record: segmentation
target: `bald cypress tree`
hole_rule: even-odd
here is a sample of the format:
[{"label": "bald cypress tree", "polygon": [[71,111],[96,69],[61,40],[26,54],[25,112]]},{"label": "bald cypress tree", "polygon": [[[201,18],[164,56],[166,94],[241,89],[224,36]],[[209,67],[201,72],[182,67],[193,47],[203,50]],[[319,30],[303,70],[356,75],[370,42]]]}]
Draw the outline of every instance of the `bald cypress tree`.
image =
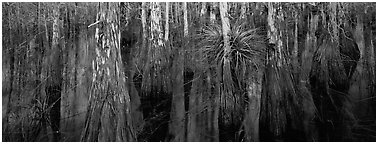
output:
[{"label": "bald cypress tree", "polygon": [[130,108],[130,98],[126,84],[125,76],[121,59],[120,48],[119,14],[119,3],[100,3],[98,8],[99,8],[97,16],[96,32],[95,36],[96,40],[96,56],[92,63],[92,72],[93,70],[91,90],[89,100],[89,104],[87,113],[85,126],[82,134],[81,141],[135,141],[135,136],[134,131],[131,125]]}]

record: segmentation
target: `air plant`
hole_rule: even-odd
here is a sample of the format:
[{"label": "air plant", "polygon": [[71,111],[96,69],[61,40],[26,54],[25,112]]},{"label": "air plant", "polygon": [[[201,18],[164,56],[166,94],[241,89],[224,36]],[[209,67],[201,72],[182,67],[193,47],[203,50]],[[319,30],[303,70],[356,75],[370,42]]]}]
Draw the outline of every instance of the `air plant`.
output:
[{"label": "air plant", "polygon": [[198,36],[200,40],[199,45],[200,49],[198,50],[203,53],[204,59],[207,62],[213,67],[217,65],[222,65],[224,58],[229,58],[231,62],[231,69],[235,74],[238,80],[243,81],[245,80],[246,76],[252,76],[247,74],[253,70],[259,69],[264,66],[265,54],[265,38],[259,34],[260,29],[257,28],[253,29],[247,29],[247,23],[238,21],[231,25],[230,38],[229,43],[230,41],[231,50],[229,53],[225,53],[224,49],[224,45],[221,25],[215,23],[209,25],[203,26]]},{"label": "air plant", "polygon": [[[245,83],[253,77],[255,76],[257,70],[261,70],[264,66],[265,62],[265,38],[259,33],[260,29],[257,28],[248,30],[246,21],[237,21],[231,25],[231,30],[229,34],[231,50],[228,52],[225,51],[222,29],[220,24],[215,23],[203,26],[201,30],[198,33],[198,37],[199,41],[198,45],[202,58],[203,63],[208,63],[211,69],[213,68],[217,69],[217,74],[219,75],[216,79],[220,84],[221,94],[221,109],[224,113],[220,113],[221,119],[221,123],[226,124],[224,125],[234,124],[238,125],[242,121],[245,102],[243,95],[243,91],[246,91],[245,87]],[[229,60],[231,66],[227,68],[225,62]]]}]

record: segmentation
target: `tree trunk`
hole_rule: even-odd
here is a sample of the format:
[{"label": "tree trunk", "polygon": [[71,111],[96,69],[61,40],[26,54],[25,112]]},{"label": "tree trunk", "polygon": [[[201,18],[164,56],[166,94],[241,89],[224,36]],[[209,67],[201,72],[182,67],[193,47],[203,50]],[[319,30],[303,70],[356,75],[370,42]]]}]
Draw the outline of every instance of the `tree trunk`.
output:
[{"label": "tree trunk", "polygon": [[185,2],[183,2],[183,6],[184,20],[184,37],[187,37],[188,35],[188,16],[187,7],[187,3]]},{"label": "tree trunk", "polygon": [[[15,48],[13,48],[13,35],[12,31],[13,31],[11,23],[11,19],[12,17],[11,12],[8,12],[8,24],[9,38],[8,47],[10,47],[9,50],[9,59],[10,57],[9,66],[10,67],[9,72],[10,73],[9,80],[10,84],[9,85],[9,93],[6,95],[8,96],[6,100],[4,97],[4,86],[3,89],[3,103],[2,103],[4,108],[4,102],[6,101],[6,107],[5,111],[3,107],[2,111],[3,115],[2,123],[3,129],[2,128],[3,136],[2,140],[5,141],[9,141],[10,139],[10,135],[12,134],[9,134],[10,129],[8,128],[10,127],[9,120],[9,115],[11,110],[12,104],[12,100],[11,102],[13,90],[15,77],[15,52]],[[6,135],[3,133],[7,133]],[[5,17],[2,18],[5,19]]]},{"label": "tree trunk", "polygon": [[338,40],[339,36],[338,32],[338,28],[337,13],[337,8],[338,3],[334,2],[331,2],[329,5],[329,6],[331,10],[330,15],[330,20],[331,18],[330,22],[332,27],[332,33],[331,35],[334,42],[335,40],[336,44],[338,44]]},{"label": "tree trunk", "polygon": [[88,38],[88,30],[83,26],[79,26],[77,25],[80,19],[78,18],[80,14],[76,13],[78,7],[83,6],[82,3],[78,3],[75,7],[66,6],[67,13],[63,14],[63,29],[66,29],[62,33],[62,37],[64,37],[65,42],[62,46],[62,53],[64,54],[62,60],[64,64],[63,75],[62,91],[61,104],[61,111],[60,130],[62,133],[61,137],[61,141],[80,141],[80,134],[84,127],[87,108],[88,105],[90,80],[91,75],[89,74],[90,68],[87,67],[91,65],[90,56],[90,48],[95,46],[94,42],[94,38]]},{"label": "tree trunk", "polygon": [[[196,141],[195,136],[196,131],[195,126],[196,126],[195,117],[196,119],[195,113],[195,109],[194,105],[196,98],[192,95],[190,96],[189,97],[189,101],[188,110],[185,115],[185,141]],[[188,26],[188,12],[187,7],[188,9],[187,2],[183,2],[183,8],[182,6],[183,12],[184,30],[183,47],[182,51],[183,50],[187,47],[184,45],[188,44],[188,33],[189,35]],[[183,62],[184,60],[184,66],[183,70],[185,71],[186,52],[184,50]],[[192,85],[191,89],[193,90],[194,88]]]},{"label": "tree trunk", "polygon": [[[173,67],[173,77],[172,81],[173,89],[172,101],[171,116],[171,121],[169,127],[170,135],[174,138],[170,141],[178,142],[183,141],[185,141],[186,126],[185,119],[185,107],[184,86],[184,75],[183,77],[184,71],[184,47],[181,47],[178,51],[178,55],[176,58],[177,60]],[[188,34],[187,29],[188,31],[187,26],[184,26],[184,40]],[[184,2],[183,5],[184,14],[187,14],[186,9],[186,2]],[[184,21],[186,21],[186,23],[183,24],[187,24],[187,20],[187,16],[184,16]],[[176,7],[176,13],[178,13],[178,8]],[[178,6],[178,3],[175,5]]]},{"label": "tree trunk", "polygon": [[316,129],[314,127],[311,123],[315,115],[315,108],[316,110],[312,96],[309,92],[311,91],[305,86],[310,84],[310,80],[309,79],[311,70],[313,63],[313,59],[317,46],[317,39],[315,35],[315,33],[318,23],[318,15],[315,15],[311,14],[308,18],[309,22],[310,20],[309,32],[307,32],[305,42],[305,46],[303,51],[301,55],[301,62],[299,70],[298,68],[299,74],[299,84],[300,90],[304,93],[309,93],[307,94],[303,94],[303,101],[302,105],[304,109],[304,130],[306,134],[306,139],[312,141],[317,139]]},{"label": "tree trunk", "polygon": [[[219,9],[222,25],[222,32],[224,47],[223,46],[225,58],[224,57],[221,65],[223,66],[222,73],[221,83],[220,104],[221,116],[220,120],[220,125],[224,126],[225,129],[231,129],[231,128],[233,124],[237,124],[237,114],[233,114],[237,112],[237,108],[233,106],[237,104],[238,98],[234,96],[234,89],[232,76],[231,72],[230,61],[231,50],[229,32],[230,34],[230,24],[228,16],[228,7],[227,2],[221,2],[219,5]],[[233,133],[233,130],[229,132]],[[220,74],[219,72],[218,75]]]},{"label": "tree trunk", "polygon": [[309,17],[310,25],[309,27],[310,29],[306,36],[305,47],[304,51],[302,53],[301,58],[302,65],[301,63],[300,79],[300,83],[309,83],[309,76],[311,69],[313,56],[315,52],[317,43],[317,39],[315,35],[315,32],[318,26],[317,27],[318,21],[318,15],[311,15],[311,17]]},{"label": "tree trunk", "polygon": [[206,2],[201,2],[201,6],[200,17],[203,23],[204,21],[205,18],[204,18],[206,15],[207,10],[206,9]]},{"label": "tree trunk", "polygon": [[169,2],[165,2],[166,5],[165,6],[166,10],[165,8],[165,38],[164,38],[166,42],[169,40],[169,9],[170,5],[169,7]]},{"label": "tree trunk", "polygon": [[[161,46],[163,46],[163,37],[160,22],[161,16],[160,3],[158,2],[155,2],[151,3],[151,35],[152,43],[154,47]],[[156,55],[158,55],[157,52]]]},{"label": "tree trunk", "polygon": [[[200,137],[202,135],[199,135],[201,131],[200,132],[200,127],[198,127],[197,117],[198,119],[199,117],[199,108],[202,106],[198,104],[198,98],[201,97],[201,93],[196,91],[200,90],[199,89],[200,81],[202,80],[193,80],[189,97],[189,105],[187,121],[187,141],[192,142],[197,142],[201,140]],[[197,71],[195,71],[194,77],[198,77],[199,76]]]},{"label": "tree trunk", "polygon": [[142,42],[140,55],[141,61],[141,63],[146,63],[146,62],[148,58],[146,58],[146,56],[148,53],[148,49],[146,43],[147,45],[147,26],[146,28],[147,24],[147,20],[146,7],[146,2],[142,2],[141,11],[142,11],[141,14],[142,31]]},{"label": "tree trunk", "polygon": [[52,106],[52,108],[50,111],[50,115],[51,127],[53,131],[54,134],[53,141],[58,141],[60,136],[59,132],[60,106],[61,91],[62,79],[62,72],[61,51],[61,47],[59,44],[60,35],[59,26],[59,4],[54,4],[53,15],[53,32],[51,49],[49,50],[48,51],[48,75],[46,87],[46,93],[48,97],[48,104]]},{"label": "tree trunk", "polygon": [[[294,11],[295,22],[294,23],[294,44],[292,52],[293,69],[294,74],[296,82],[298,80],[298,76],[297,78],[299,65],[298,56],[298,19],[299,17],[298,10],[295,9]],[[293,7],[295,8],[295,6]]]},{"label": "tree trunk", "polygon": [[[278,67],[281,67],[283,62],[282,51],[283,51],[282,32],[280,32],[278,28],[280,24],[283,20],[283,16],[282,11],[280,8],[279,3],[270,3],[272,2],[268,3],[268,26],[269,28],[268,33],[269,43],[274,44],[276,45],[275,50],[277,51],[277,55],[278,61],[277,63]],[[277,11],[278,9],[278,13]]]},{"label": "tree trunk", "polygon": [[143,32],[142,33],[143,38],[142,41],[142,48],[146,47],[147,30],[146,27],[147,23],[146,19],[147,19],[146,9],[145,11],[146,6],[146,2],[142,2],[142,8],[141,6],[142,11],[141,15],[142,29]]},{"label": "tree trunk", "polygon": [[287,79],[287,75],[282,74],[286,67],[284,60],[282,56],[283,47],[282,36],[283,17],[281,3],[273,3],[269,2],[268,5],[268,35],[269,41],[268,52],[265,76],[266,95],[263,97],[262,103],[264,108],[264,112],[267,120],[262,119],[262,121],[269,129],[272,134],[273,139],[278,141],[282,141],[282,135],[286,127],[287,122],[286,117],[287,112],[285,107],[289,107],[285,104],[286,100],[284,96],[284,88],[282,83],[289,85],[289,81],[282,82]]},{"label": "tree trunk", "polygon": [[95,37],[96,37],[96,56],[92,63],[92,67],[93,73],[91,90],[89,100],[88,112],[87,113],[85,127],[82,134],[81,141],[134,141],[135,137],[134,131],[131,126],[130,107],[130,98],[126,84],[126,80],[124,75],[120,49],[120,41],[119,20],[118,12],[119,10],[119,3],[100,3],[99,6],[98,21],[101,21],[97,25]]},{"label": "tree trunk", "polygon": [[179,23],[180,22],[179,17],[179,10],[180,2],[175,2],[175,17],[176,23]]},{"label": "tree trunk", "polygon": [[166,51],[164,49],[164,40],[162,26],[160,22],[161,18],[160,2],[153,2],[151,3],[150,4],[151,11],[150,20],[150,30],[149,45],[147,48],[146,63],[145,61],[144,66],[142,84],[142,89],[146,90],[145,91],[145,94],[148,94],[154,90],[158,90],[152,88],[159,88],[163,86],[163,82],[165,79],[163,78],[163,74],[156,75],[158,74],[156,73],[162,73],[162,65],[164,62],[164,55]]},{"label": "tree trunk", "polygon": [[245,141],[252,141],[256,142],[259,141],[259,125],[261,105],[262,85],[263,73],[263,69],[258,69],[256,73],[255,79],[251,77],[253,76],[248,76],[250,77],[247,84],[248,105],[247,111],[243,125],[244,125],[245,131]]},{"label": "tree trunk", "polygon": [[216,2],[211,2],[210,8],[211,6],[210,15],[210,21],[211,23],[215,23],[216,21],[216,17],[215,13],[216,9],[215,11],[216,7]]},{"label": "tree trunk", "polygon": [[246,3],[244,2],[241,3],[240,17],[241,19],[245,19],[246,17]]},{"label": "tree trunk", "polygon": [[366,100],[363,99],[369,99],[369,93],[368,70],[369,72],[367,63],[368,59],[366,56],[365,49],[365,45],[364,30],[361,16],[357,16],[357,25],[354,33],[354,37],[358,46],[360,53],[360,58],[358,62],[357,63],[356,70],[353,75],[351,81],[349,92],[353,102],[357,102],[353,108],[354,114],[356,114],[357,118],[362,118],[367,115],[367,110],[368,104]]}]

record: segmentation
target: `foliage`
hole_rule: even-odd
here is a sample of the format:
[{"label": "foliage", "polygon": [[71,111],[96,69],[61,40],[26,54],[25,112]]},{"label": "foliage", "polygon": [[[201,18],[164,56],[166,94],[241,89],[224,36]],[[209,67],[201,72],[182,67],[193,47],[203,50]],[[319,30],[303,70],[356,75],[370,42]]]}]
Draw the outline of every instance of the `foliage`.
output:
[{"label": "foliage", "polygon": [[[189,36],[184,37],[184,22],[182,3],[171,3],[169,9],[169,40],[162,43],[156,38],[163,34],[165,18],[152,20],[153,11],[148,2],[145,8],[147,24],[142,28],[141,24],[141,3],[124,2],[117,9],[116,20],[119,30],[113,31],[112,37],[122,32],[121,46],[122,52],[110,52],[124,60],[124,65],[111,61],[105,65],[124,69],[131,74],[126,77],[139,77],[136,84],[137,94],[141,96],[141,107],[136,106],[128,111],[140,110],[145,115],[138,141],[168,141],[172,139],[167,129],[175,114],[170,111],[175,103],[180,108],[186,108],[180,111],[183,127],[176,131],[187,135],[195,133],[195,140],[208,141],[228,140],[239,141],[236,137],[243,138],[246,127],[239,128],[238,121],[251,121],[245,117],[249,100],[246,96],[248,82],[263,78],[263,92],[261,96],[260,125],[260,140],[267,141],[277,140],[290,141],[294,140],[309,141],[375,141],[375,43],[376,3],[276,3],[280,10],[280,19],[276,24],[281,42],[282,57],[274,57],[276,51],[267,47],[267,3],[245,3],[246,9],[245,18],[238,18],[243,14],[240,8],[243,3],[229,3],[228,16],[231,22],[231,30],[229,34],[231,50],[226,53],[219,13],[218,3],[188,3],[188,18]],[[127,116],[116,115],[122,104],[115,101],[104,102],[101,98],[108,99],[120,91],[124,93],[133,89],[131,78],[127,81],[93,76],[92,62],[97,52],[106,55],[106,51],[95,51],[95,26],[104,26],[102,22],[97,21],[98,3],[44,3],[38,2],[26,3],[4,2],[2,6],[3,52],[2,64],[3,72],[3,141],[53,141],[52,122],[65,121],[59,132],[71,135],[63,130],[72,122],[73,131],[82,131],[86,119],[76,115],[80,112],[85,113],[89,95],[95,95],[99,98],[89,103],[97,115],[88,115],[87,123],[94,123],[109,128],[132,124]],[[47,67],[52,61],[63,61],[62,80],[61,96],[62,102],[49,99],[49,85],[45,82],[50,72]],[[53,37],[54,7],[59,6],[59,42],[61,60],[49,53]],[[127,83],[126,87],[106,93],[107,83]],[[53,109],[69,109],[60,120],[52,119]],[[172,102],[172,91],[185,95],[185,98]],[[164,3],[157,4],[165,14]],[[224,115],[224,107],[233,116]],[[232,125],[224,124],[232,116]],[[152,28],[159,20],[159,30]],[[97,37],[107,38],[107,34],[101,34]],[[293,135],[299,139],[290,136],[290,132],[297,132]],[[230,66],[227,66],[226,60],[230,60]],[[315,16],[319,21],[313,23]],[[94,78],[96,83],[89,82]],[[102,111],[102,103],[106,109]],[[88,126],[96,131],[96,127]],[[215,17],[215,22],[209,19]],[[277,65],[278,60],[283,65]],[[126,98],[127,95],[117,95]],[[298,68],[293,72],[292,67]],[[67,140],[62,136],[61,141]],[[142,36],[142,29],[146,34]],[[131,103],[136,102],[131,98]],[[58,103],[63,105],[53,106]]]},{"label": "foliage", "polygon": [[200,41],[198,45],[200,46],[199,52],[204,54],[204,59],[205,63],[209,63],[211,68],[217,65],[222,65],[223,58],[230,57],[232,71],[235,72],[235,75],[240,82],[244,82],[249,76],[253,76],[251,72],[264,67],[265,55],[266,48],[265,47],[265,39],[259,33],[259,28],[251,29],[246,28],[247,23],[245,22],[239,21],[231,25],[230,41],[231,49],[230,53],[225,53],[223,46],[223,39],[221,26],[218,24],[211,24],[203,26],[197,37]]},{"label": "foliage", "polygon": [[[197,35],[198,35],[197,39],[199,40],[198,47],[199,47],[198,51],[202,57],[202,63],[205,68],[214,69],[225,66],[225,60],[227,57],[230,61],[230,74],[223,68],[222,72],[217,71],[218,77],[212,77],[221,83],[221,95],[225,96],[221,103],[221,107],[222,113],[220,113],[220,126],[226,135],[232,135],[235,128],[232,127],[239,127],[243,118],[243,114],[245,103],[244,94],[246,90],[245,84],[256,76],[258,70],[262,70],[265,64],[265,40],[259,33],[259,29],[247,29],[247,23],[240,20],[231,25],[230,38],[229,42],[230,42],[231,49],[229,53],[225,53],[224,43],[221,26],[215,23],[207,25],[204,25]],[[226,105],[222,105],[224,100]]]}]

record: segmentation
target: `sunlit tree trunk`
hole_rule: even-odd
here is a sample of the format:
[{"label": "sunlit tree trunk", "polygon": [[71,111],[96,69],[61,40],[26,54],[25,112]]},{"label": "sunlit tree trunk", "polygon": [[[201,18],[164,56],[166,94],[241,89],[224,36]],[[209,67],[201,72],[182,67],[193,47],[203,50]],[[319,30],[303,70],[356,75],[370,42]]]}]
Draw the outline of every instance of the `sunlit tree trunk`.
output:
[{"label": "sunlit tree trunk", "polygon": [[187,8],[187,4],[185,1],[183,4],[184,21],[184,37],[187,37],[188,35],[188,31],[189,33],[188,28],[188,15]]},{"label": "sunlit tree trunk", "polygon": [[142,28],[143,33],[142,31],[143,38],[142,41],[142,47],[145,47],[146,45],[147,31],[146,27],[147,23],[146,18],[147,20],[146,9],[145,11],[146,6],[146,2],[142,2],[142,8],[141,6],[142,12],[141,14]]},{"label": "sunlit tree trunk", "polygon": [[146,55],[148,54],[147,41],[147,19],[146,6],[146,2],[142,2],[141,9],[141,15],[142,31],[142,42],[140,54],[141,63],[146,63],[146,59],[148,59]]},{"label": "sunlit tree trunk", "polygon": [[333,41],[337,43],[338,45],[338,35],[339,37],[338,30],[338,26],[337,15],[337,11],[338,3],[334,2],[330,2],[332,3],[329,3],[329,7],[331,11],[330,14],[330,21],[329,23],[331,24],[332,30],[331,34],[332,40]]},{"label": "sunlit tree trunk", "polygon": [[[266,91],[262,101],[264,105],[265,111],[263,111],[267,118],[267,120],[262,120],[263,123],[269,123],[265,126],[268,126],[270,132],[272,132],[273,139],[279,140],[286,126],[286,110],[282,106],[285,100],[280,83],[283,78],[280,72],[285,68],[283,65],[284,63],[282,55],[283,48],[282,35],[282,29],[283,19],[281,3],[276,3],[268,2],[268,16],[267,20],[268,22],[268,37],[269,41],[268,52],[265,76]],[[271,106],[265,106],[269,104]]]},{"label": "sunlit tree trunk", "polygon": [[165,35],[164,40],[167,42],[169,39],[169,11],[170,5],[169,7],[169,2],[165,2],[166,6],[165,4]]},{"label": "sunlit tree trunk", "polygon": [[179,11],[180,7],[179,9],[180,5],[180,2],[175,2],[175,8],[174,6],[175,10],[175,17],[176,23],[179,23],[180,22],[179,17]]},{"label": "sunlit tree trunk", "polygon": [[211,23],[215,23],[216,21],[216,17],[215,13],[216,9],[216,4],[217,6],[216,2],[211,2],[210,5],[211,9],[210,7],[210,21]]},{"label": "sunlit tree trunk", "polygon": [[283,16],[281,8],[279,3],[268,3],[268,26],[269,28],[268,33],[269,43],[274,44],[275,44],[275,49],[277,52],[277,59],[278,57],[277,66],[280,67],[281,67],[283,62],[282,51],[283,51],[282,32],[278,29],[279,23],[283,21]]},{"label": "sunlit tree trunk", "polygon": [[[160,23],[161,17],[160,3],[158,2],[154,2],[150,4],[151,8],[151,35],[152,47],[154,48],[153,55],[154,57],[159,56],[160,56],[159,51],[162,48],[163,44],[163,35],[161,25]],[[157,61],[154,63],[156,63]]]},{"label": "sunlit tree trunk", "polygon": [[202,21],[203,22],[204,22],[207,10],[206,9],[206,2],[201,2],[201,6],[200,17]]},{"label": "sunlit tree trunk", "polygon": [[233,124],[236,123],[236,119],[235,119],[237,116],[233,114],[237,111],[236,107],[234,105],[238,102],[237,98],[235,98],[233,82],[231,71],[230,63],[231,59],[230,58],[231,52],[230,37],[229,35],[231,30],[230,28],[230,24],[228,16],[228,6],[226,2],[221,2],[219,5],[219,9],[222,25],[223,46],[224,52],[225,57],[222,60],[222,64],[218,66],[220,67],[218,68],[222,67],[222,73],[216,73],[219,75],[221,74],[221,85],[220,102],[221,118],[220,124],[224,125],[224,126],[228,127]]},{"label": "sunlit tree trunk", "polygon": [[240,16],[241,19],[245,19],[246,17],[246,4],[247,3],[243,2],[241,3]]},{"label": "sunlit tree trunk", "polygon": [[96,39],[96,49],[95,47],[96,54],[95,58],[92,62],[92,68],[93,72],[91,90],[89,100],[89,104],[86,119],[85,127],[81,137],[81,141],[135,141],[135,136],[134,131],[131,126],[130,107],[130,99],[122,64],[120,48],[119,14],[118,16],[119,8],[119,3],[99,3],[99,11],[97,19],[100,23],[97,24],[95,37]]},{"label": "sunlit tree trunk", "polygon": [[164,63],[164,51],[165,53],[164,44],[164,38],[161,20],[162,16],[161,17],[161,12],[160,3],[158,2],[151,2],[150,5],[151,12],[150,17],[150,21],[149,42],[147,48],[147,55],[145,56],[147,61],[145,63],[143,67],[144,67],[143,74],[142,87],[145,91],[145,95],[153,91],[155,91],[158,89],[153,89],[159,87],[163,85],[164,77],[163,79],[163,74],[161,74],[162,70],[162,66]]}]

